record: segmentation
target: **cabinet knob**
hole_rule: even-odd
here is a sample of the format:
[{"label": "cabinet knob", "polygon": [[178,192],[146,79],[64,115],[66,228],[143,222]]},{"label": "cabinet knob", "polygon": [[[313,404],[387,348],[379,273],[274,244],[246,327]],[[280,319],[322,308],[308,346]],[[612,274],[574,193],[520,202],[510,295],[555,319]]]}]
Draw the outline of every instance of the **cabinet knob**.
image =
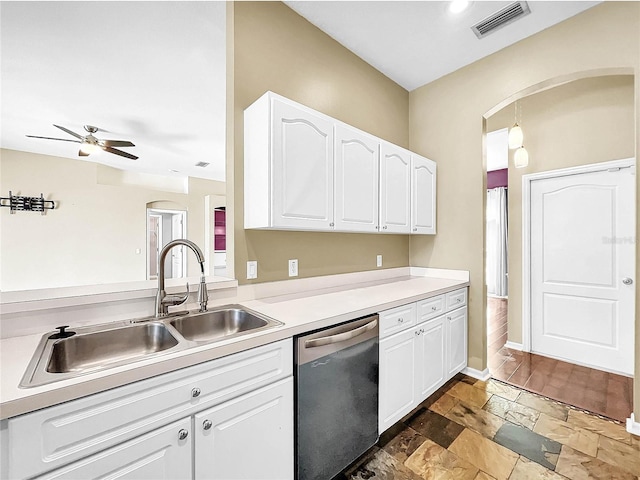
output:
[{"label": "cabinet knob", "polygon": [[209,419],[203,421],[203,428],[204,430],[208,430],[211,429],[212,425],[212,423]]},{"label": "cabinet knob", "polygon": [[202,391],[198,388],[193,388],[191,392],[193,398],[196,398],[200,396],[201,392]]},{"label": "cabinet knob", "polygon": [[405,320],[401,317],[399,318],[398,319],[398,323],[403,323],[404,321]]},{"label": "cabinet knob", "polygon": [[188,436],[188,431],[185,429],[180,429],[178,433],[178,436],[179,440],[185,440]]},{"label": "cabinet knob", "polygon": [[328,225],[332,227],[334,226],[334,223],[332,222]]},{"label": "cabinet knob", "polygon": [[460,303],[461,301],[460,297],[459,299],[458,297],[456,300],[457,303]]},{"label": "cabinet knob", "polygon": [[432,311],[436,311],[437,307],[436,306],[432,306],[431,309]]},{"label": "cabinet knob", "polygon": [[386,230],[387,228],[387,227],[385,224],[382,228]]},{"label": "cabinet knob", "polygon": [[417,228],[413,228],[413,230],[414,232],[418,230]]},{"label": "cabinet knob", "polygon": [[[623,279],[622,282],[625,285],[629,285],[633,284],[633,280],[631,278],[627,277]],[[60,328],[59,326],[58,328]]]}]

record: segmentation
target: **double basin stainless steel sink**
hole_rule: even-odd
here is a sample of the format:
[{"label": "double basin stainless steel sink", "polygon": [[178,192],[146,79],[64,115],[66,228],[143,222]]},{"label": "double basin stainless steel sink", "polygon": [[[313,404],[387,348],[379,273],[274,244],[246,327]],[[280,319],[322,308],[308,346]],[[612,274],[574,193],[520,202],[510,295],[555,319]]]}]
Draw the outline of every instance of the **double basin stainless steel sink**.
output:
[{"label": "double basin stainless steel sink", "polygon": [[43,336],[21,382],[19,387],[32,387],[103,370],[164,354],[237,337],[241,335],[278,327],[282,323],[239,305],[227,305],[200,313],[184,313],[166,317],[135,320],[95,326],[72,328],[74,335],[63,338],[51,338],[52,331]]}]

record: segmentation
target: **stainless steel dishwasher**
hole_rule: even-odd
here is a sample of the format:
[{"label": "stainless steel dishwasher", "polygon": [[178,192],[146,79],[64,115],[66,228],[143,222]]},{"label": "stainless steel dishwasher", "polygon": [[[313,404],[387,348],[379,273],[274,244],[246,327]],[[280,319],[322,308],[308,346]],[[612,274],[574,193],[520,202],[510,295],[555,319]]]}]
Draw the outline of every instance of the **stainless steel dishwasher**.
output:
[{"label": "stainless steel dishwasher", "polygon": [[378,315],[373,315],[332,327],[296,337],[296,476],[296,480],[330,480],[377,442],[378,434]]}]

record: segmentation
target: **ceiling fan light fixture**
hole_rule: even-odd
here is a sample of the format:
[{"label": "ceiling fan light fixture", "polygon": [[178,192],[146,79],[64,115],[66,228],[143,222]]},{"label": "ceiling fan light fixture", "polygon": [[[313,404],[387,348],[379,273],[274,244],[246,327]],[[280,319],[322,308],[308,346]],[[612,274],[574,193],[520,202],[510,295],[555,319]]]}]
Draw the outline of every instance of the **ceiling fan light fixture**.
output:
[{"label": "ceiling fan light fixture", "polygon": [[93,143],[85,142],[83,142],[80,147],[80,151],[87,155],[97,152],[100,148],[97,144]]}]

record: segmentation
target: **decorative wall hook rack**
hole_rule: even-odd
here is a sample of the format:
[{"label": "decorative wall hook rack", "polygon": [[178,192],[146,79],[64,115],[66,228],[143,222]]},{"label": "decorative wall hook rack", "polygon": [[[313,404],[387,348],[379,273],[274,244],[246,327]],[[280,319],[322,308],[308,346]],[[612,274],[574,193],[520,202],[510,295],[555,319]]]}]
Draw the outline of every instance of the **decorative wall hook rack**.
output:
[{"label": "decorative wall hook rack", "polygon": [[9,191],[9,197],[0,197],[0,207],[9,207],[12,215],[17,211],[31,211],[42,212],[40,213],[45,216],[46,210],[55,209],[55,202],[50,200],[45,200],[42,193],[39,197],[13,196],[11,191]]}]

